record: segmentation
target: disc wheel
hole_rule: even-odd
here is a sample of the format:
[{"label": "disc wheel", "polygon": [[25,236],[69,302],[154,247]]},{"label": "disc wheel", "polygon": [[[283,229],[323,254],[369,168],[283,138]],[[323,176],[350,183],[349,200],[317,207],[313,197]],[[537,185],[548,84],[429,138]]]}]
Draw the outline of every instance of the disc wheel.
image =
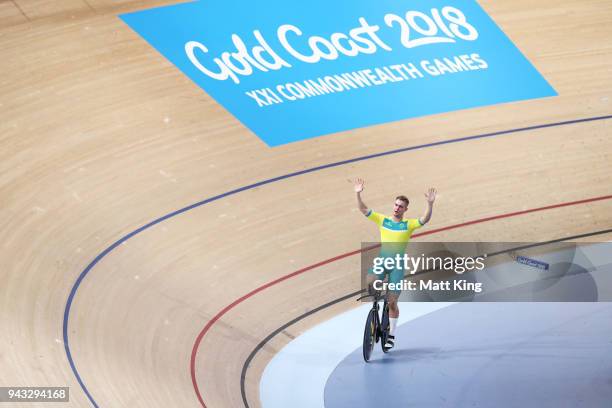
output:
[{"label": "disc wheel", "polygon": [[387,354],[388,350],[385,347],[390,328],[389,317],[389,310],[388,305],[385,305],[384,309],[383,307],[383,312],[380,331],[381,331],[381,347],[383,352]]},{"label": "disc wheel", "polygon": [[377,332],[375,310],[370,310],[366,322],[364,330],[363,343],[363,357],[366,362],[369,362],[376,340],[376,330]]}]

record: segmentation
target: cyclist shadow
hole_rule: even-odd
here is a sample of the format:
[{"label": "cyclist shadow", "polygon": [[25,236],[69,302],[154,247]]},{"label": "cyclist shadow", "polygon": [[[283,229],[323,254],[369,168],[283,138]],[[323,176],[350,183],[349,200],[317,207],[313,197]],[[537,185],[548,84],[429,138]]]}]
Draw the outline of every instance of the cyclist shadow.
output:
[{"label": "cyclist shadow", "polygon": [[397,349],[390,352],[370,361],[371,364],[386,364],[393,363],[393,360],[401,358],[401,359],[418,360],[424,359],[433,358],[437,355],[439,355],[443,348],[409,348],[407,349]]}]

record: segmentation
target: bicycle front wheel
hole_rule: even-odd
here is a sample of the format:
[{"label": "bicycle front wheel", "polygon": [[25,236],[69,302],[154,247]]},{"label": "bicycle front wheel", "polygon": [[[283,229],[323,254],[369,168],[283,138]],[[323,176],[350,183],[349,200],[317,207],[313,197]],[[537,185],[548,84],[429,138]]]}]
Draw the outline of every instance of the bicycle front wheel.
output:
[{"label": "bicycle front wheel", "polygon": [[369,362],[376,340],[377,325],[376,312],[373,308],[368,314],[364,330],[363,343],[363,357],[365,362]]}]

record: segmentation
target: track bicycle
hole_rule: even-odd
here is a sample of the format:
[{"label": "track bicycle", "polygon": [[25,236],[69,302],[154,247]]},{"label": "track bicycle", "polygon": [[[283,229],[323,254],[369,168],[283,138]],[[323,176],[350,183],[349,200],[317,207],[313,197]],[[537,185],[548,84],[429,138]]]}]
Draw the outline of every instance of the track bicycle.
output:
[{"label": "track bicycle", "polygon": [[[365,362],[369,362],[375,343],[381,341],[381,347],[384,353],[389,352],[385,347],[390,328],[389,321],[389,309],[387,295],[380,292],[376,292],[373,294],[367,294],[357,299],[358,301],[369,297],[373,297],[372,307],[368,313],[364,330],[363,341],[363,357]],[[382,316],[380,316],[380,311],[381,309],[379,303],[383,299],[382,312]]]}]

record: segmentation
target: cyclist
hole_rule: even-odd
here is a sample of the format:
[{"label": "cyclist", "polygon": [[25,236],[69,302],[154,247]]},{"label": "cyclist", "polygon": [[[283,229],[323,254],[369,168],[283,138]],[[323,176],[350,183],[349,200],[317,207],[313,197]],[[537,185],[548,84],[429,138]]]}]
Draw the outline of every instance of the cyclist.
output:
[{"label": "cyclist", "polygon": [[[364,180],[357,178],[354,182],[354,190],[356,194],[359,210],[369,219],[373,221],[379,226],[381,239],[380,257],[393,257],[397,254],[403,254],[413,232],[427,223],[431,218],[433,206],[436,196],[436,189],[430,188],[425,194],[427,208],[423,216],[417,219],[407,219],[403,217],[409,205],[409,199],[401,194],[395,198],[392,216],[387,216],[373,211],[362,201],[361,194],[364,189]],[[398,299],[400,294],[400,290],[388,292],[390,330],[384,347],[388,350],[394,347],[395,341],[395,331],[399,314]],[[388,275],[388,283],[400,283],[404,276],[404,269],[388,269],[384,272]],[[371,268],[368,274],[368,283],[370,290],[374,280],[384,278],[384,275],[376,275]]]}]

